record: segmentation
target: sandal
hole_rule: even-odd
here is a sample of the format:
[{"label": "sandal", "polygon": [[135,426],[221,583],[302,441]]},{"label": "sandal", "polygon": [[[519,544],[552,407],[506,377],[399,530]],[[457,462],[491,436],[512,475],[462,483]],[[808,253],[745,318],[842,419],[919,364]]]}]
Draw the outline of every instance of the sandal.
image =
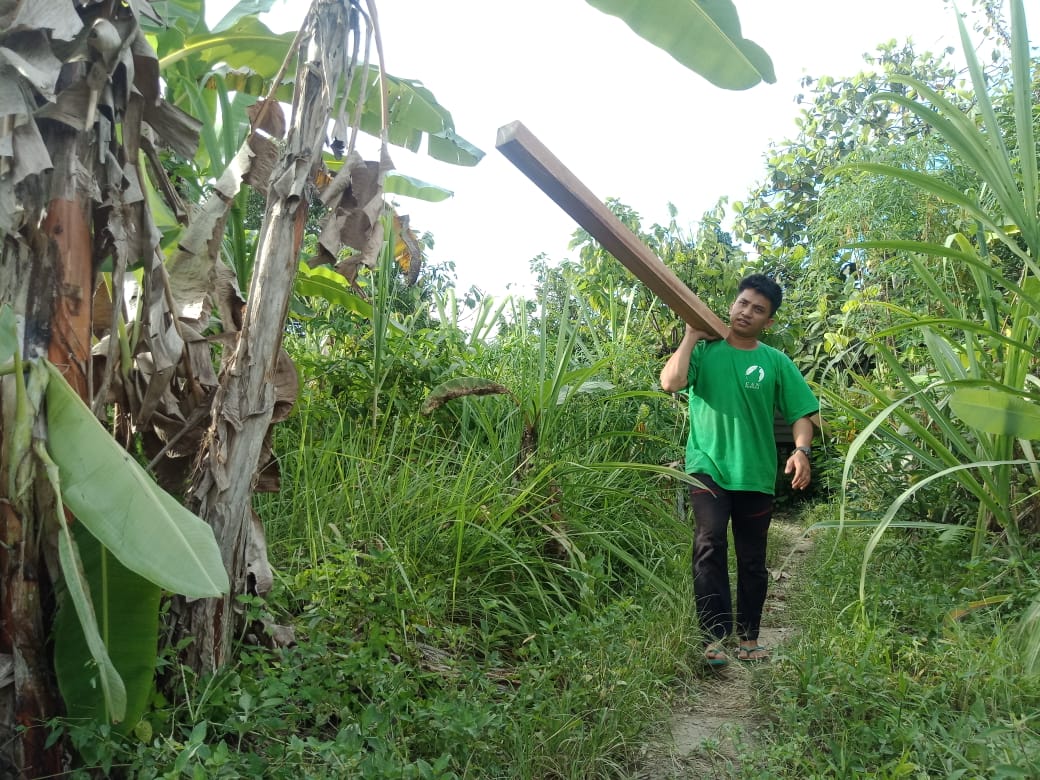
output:
[{"label": "sandal", "polygon": [[737,659],[744,662],[758,662],[768,660],[769,656],[768,648],[756,644],[751,646],[740,645],[738,649]]},{"label": "sandal", "polygon": [[704,653],[705,660],[710,667],[715,668],[721,668],[726,666],[729,662],[729,658],[719,643],[714,643],[707,646]]}]

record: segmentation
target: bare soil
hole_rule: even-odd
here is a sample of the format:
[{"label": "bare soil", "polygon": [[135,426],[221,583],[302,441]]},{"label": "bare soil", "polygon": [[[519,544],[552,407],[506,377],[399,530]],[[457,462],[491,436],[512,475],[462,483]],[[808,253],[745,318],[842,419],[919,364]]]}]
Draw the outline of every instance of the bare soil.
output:
[{"label": "bare soil", "polygon": [[[692,685],[684,702],[674,710],[666,733],[645,748],[645,762],[634,777],[640,780],[731,778],[739,775],[741,755],[753,744],[762,722],[754,707],[752,680],[755,670],[761,664],[737,661],[735,655],[736,640],[727,643],[727,649],[732,651],[732,661],[720,671],[707,674],[705,678]],[[773,654],[794,635],[785,620],[786,596],[812,541],[802,537],[802,528],[775,517],[770,543],[779,546],[779,568],[770,569],[771,581],[764,611],[759,640]]]}]

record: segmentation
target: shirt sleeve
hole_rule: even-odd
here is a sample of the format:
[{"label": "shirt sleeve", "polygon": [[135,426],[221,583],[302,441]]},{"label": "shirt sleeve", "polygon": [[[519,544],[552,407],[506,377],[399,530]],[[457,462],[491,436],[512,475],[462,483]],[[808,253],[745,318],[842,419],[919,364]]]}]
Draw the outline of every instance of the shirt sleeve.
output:
[{"label": "shirt sleeve", "polygon": [[687,388],[689,392],[693,392],[699,372],[702,359],[707,342],[702,339],[697,343],[692,351],[687,374]]},{"label": "shirt sleeve", "polygon": [[794,363],[786,355],[782,361],[782,386],[780,396],[780,411],[786,423],[791,424],[801,418],[818,412],[820,407],[819,403],[805,379]]}]

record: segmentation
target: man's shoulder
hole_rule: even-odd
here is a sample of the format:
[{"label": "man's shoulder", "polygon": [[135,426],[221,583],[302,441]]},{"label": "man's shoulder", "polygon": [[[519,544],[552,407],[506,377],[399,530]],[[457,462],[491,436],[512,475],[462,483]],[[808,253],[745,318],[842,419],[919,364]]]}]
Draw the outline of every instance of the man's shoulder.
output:
[{"label": "man's shoulder", "polygon": [[765,347],[774,358],[776,360],[793,366],[797,366],[794,360],[784,351],[776,347],[762,343],[761,346]]},{"label": "man's shoulder", "polygon": [[763,341],[758,341],[759,348],[777,356],[789,359],[785,352]]}]

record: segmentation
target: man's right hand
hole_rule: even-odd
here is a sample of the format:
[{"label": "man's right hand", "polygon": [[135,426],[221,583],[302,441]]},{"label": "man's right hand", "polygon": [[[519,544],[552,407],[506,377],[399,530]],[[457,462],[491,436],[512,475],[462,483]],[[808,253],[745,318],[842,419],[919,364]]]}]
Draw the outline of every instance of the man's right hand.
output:
[{"label": "man's right hand", "polygon": [[687,323],[683,339],[695,343],[701,340],[714,340],[718,338],[718,336],[712,332],[701,330]]},{"label": "man's right hand", "polygon": [[677,392],[686,387],[687,377],[691,354],[699,340],[711,338],[711,334],[696,328],[687,323],[683,337],[678,346],[662,369],[660,377],[660,387],[666,392]]}]

